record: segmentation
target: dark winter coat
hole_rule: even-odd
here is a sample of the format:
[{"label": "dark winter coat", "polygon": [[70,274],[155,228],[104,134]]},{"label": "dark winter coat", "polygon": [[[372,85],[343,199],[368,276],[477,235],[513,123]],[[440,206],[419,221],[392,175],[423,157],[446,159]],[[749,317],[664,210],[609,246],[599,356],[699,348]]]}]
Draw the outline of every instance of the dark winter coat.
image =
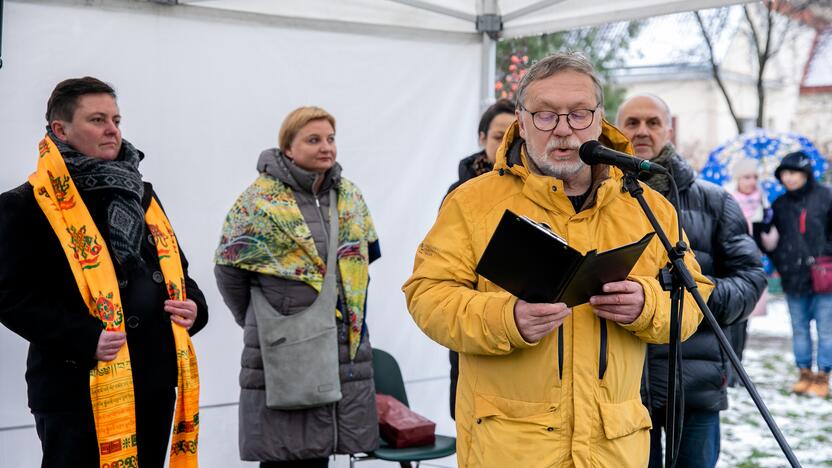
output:
[{"label": "dark winter coat", "polygon": [[[81,296],[64,251],[46,217],[36,202],[31,184],[26,183],[0,196],[0,322],[30,343],[26,371],[29,405],[33,412],[72,411],[91,412],[89,371],[96,363],[94,357],[102,325],[101,321],[91,315]],[[152,236],[145,224],[141,253],[146,267],[127,273],[114,261],[125,318],[128,348],[131,356],[134,389],[137,401],[144,395],[158,394],[176,387],[177,372],[174,342],[169,314],[163,310],[163,303],[168,297]],[[193,335],[205,326],[209,318],[205,298],[196,283],[188,275],[186,258],[182,255],[187,297],[197,303],[198,315],[189,333]],[[106,244],[110,248],[106,217],[107,199],[91,192],[81,194]],[[150,184],[145,183],[142,205],[145,212],[155,194]]]},{"label": "dark winter coat", "polygon": [[460,160],[458,168],[458,173],[459,179],[449,187],[448,192],[449,193],[465,182],[477,176],[490,171],[493,169],[493,164],[488,161],[484,150],[483,150]]},{"label": "dark winter coat", "polygon": [[[832,211],[832,187],[816,182],[810,175],[806,184],[798,190],[787,192],[776,199],[772,205],[773,213],[772,223],[779,233],[779,241],[776,248],[771,254],[771,258],[781,277],[782,288],[786,294],[799,295],[812,293],[811,277],[809,266],[816,257],[832,255],[832,236],[830,236],[830,223]],[[805,208],[806,212],[804,234],[800,232],[800,215]]]},{"label": "dark winter coat", "polygon": [[[267,409],[262,358],[255,315],[247,313],[251,285],[258,285],[271,305],[277,310],[288,315],[303,311],[315,301],[318,292],[305,283],[218,265],[214,271],[220,292],[238,324],[244,328],[244,343],[239,380],[241,388],[239,415],[239,442],[241,459],[251,461],[279,461],[327,457],[335,453],[348,454],[372,451],[377,448],[379,439],[372,365],[372,351],[366,329],[354,360],[350,361],[347,323],[337,320],[342,399],[336,403],[308,409],[283,411]],[[340,181],[340,166],[336,164],[328,173],[316,196],[312,192],[315,175],[290,164],[279,163],[276,158],[284,158],[275,148],[262,153],[257,167],[290,186],[320,255],[325,261],[328,249],[326,238],[329,227],[329,205],[337,200],[330,200],[329,191]],[[369,245],[371,263],[380,256],[378,241]]]},{"label": "dark winter coat", "polygon": [[[747,225],[740,207],[729,193],[717,185],[695,178],[694,169],[677,154],[673,154],[669,165],[679,190],[679,205],[683,226],[702,272],[716,285],[708,301],[709,308],[728,336],[728,326],[746,319],[756,304],[766,284],[765,274],[762,268],[759,250],[748,233]],[[709,411],[725,410],[728,404],[726,386],[730,363],[722,351],[715,335],[707,321],[703,320],[695,334],[682,344],[684,394],[686,407]],[[665,345],[649,345],[643,398],[648,388],[650,394],[646,401],[654,408],[664,408],[667,395],[667,362],[669,347]]]}]

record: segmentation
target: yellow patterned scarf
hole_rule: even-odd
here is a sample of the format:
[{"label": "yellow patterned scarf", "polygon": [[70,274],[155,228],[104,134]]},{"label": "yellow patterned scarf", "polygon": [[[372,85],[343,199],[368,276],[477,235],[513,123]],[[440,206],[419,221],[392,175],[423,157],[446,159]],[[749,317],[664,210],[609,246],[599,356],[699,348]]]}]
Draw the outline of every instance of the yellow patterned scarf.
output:
[{"label": "yellow patterned scarf", "polygon": [[[47,135],[39,144],[39,159],[36,172],[29,177],[38,203],[63,246],[78,287],[91,315],[101,319],[109,331],[124,331],[124,318],[116,276],[111,256],[65,165],[63,158],[52,140]],[[129,350],[125,344],[112,362],[97,362],[96,368],[90,371],[90,393],[98,442],[101,467],[138,467],[134,394]],[[178,369],[178,387],[171,448],[170,468],[197,468],[197,453],[199,418],[199,383],[196,356],[187,330],[172,322]],[[185,300],[184,275],[177,242],[169,221],[157,202],[154,198],[144,218],[155,239],[160,265],[171,299]]]}]

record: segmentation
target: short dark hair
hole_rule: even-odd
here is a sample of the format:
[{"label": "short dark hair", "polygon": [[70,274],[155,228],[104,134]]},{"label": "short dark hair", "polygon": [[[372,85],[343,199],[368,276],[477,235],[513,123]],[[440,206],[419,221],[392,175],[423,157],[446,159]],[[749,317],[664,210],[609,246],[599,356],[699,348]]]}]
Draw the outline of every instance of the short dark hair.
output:
[{"label": "short dark hair", "polygon": [[478,130],[479,134],[487,134],[491,123],[496,116],[504,113],[513,114],[515,113],[515,106],[513,102],[507,99],[499,99],[486,110],[482,115],[479,124]]},{"label": "short dark hair", "polygon": [[77,78],[67,79],[58,83],[52,92],[47,104],[47,108],[45,116],[48,124],[55,120],[72,121],[76,109],[78,105],[78,98],[84,95],[93,94],[108,94],[116,99],[116,93],[112,86],[96,78],[87,76],[82,78]]}]

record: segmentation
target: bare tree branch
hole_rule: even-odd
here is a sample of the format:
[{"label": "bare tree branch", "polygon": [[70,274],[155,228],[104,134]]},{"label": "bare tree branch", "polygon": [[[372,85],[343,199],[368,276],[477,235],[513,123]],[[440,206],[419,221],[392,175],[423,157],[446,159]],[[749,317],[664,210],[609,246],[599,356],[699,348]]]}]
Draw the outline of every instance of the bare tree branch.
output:
[{"label": "bare tree branch", "polygon": [[712,41],[699,12],[695,11],[694,13],[700,28],[702,35],[707,47],[709,60],[711,67],[712,75],[723,95],[730,113],[736,125],[738,134],[742,132],[742,124],[734,109],[732,100],[722,80],[719,66],[716,62],[714,55],[714,50]]},{"label": "bare tree branch", "polygon": [[[771,45],[771,41],[774,30],[774,6],[772,0],[769,0],[764,3],[766,8],[765,15],[765,45],[761,48],[758,47],[758,65],[756,81],[757,105],[757,113],[755,121],[756,127],[763,128],[764,124],[765,101],[766,97],[764,85],[764,73],[769,60],[772,56]],[[749,23],[754,30],[754,27],[752,19],[748,16]]]},{"label": "bare tree branch", "polygon": [[776,28],[774,13],[778,11],[779,6],[773,5],[771,1],[767,2],[766,21],[766,44],[764,50],[764,54],[761,58],[761,65],[764,67],[769,58],[770,58],[777,54],[784,43],[789,32],[791,20],[790,21],[787,17],[782,29],[782,34],[777,41],[772,42],[772,38],[774,37]]},{"label": "bare tree branch", "polygon": [[754,21],[751,16],[749,9],[747,5],[743,5],[743,9],[745,17],[750,28],[751,33],[752,43],[754,45],[758,59],[762,56],[762,52],[760,44],[760,38]]}]

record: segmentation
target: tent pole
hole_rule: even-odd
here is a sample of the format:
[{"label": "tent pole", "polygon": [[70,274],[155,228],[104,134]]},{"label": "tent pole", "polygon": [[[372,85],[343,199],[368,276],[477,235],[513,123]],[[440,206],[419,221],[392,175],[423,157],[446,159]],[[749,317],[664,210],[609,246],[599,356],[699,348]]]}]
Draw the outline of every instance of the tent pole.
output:
[{"label": "tent pole", "polygon": [[482,54],[481,61],[481,77],[480,110],[481,113],[495,102],[494,89],[494,82],[496,74],[496,54],[497,40],[486,33],[483,32],[481,50]]},{"label": "tent pole", "polygon": [[476,27],[478,32],[482,34],[481,50],[480,105],[480,114],[495,102],[494,89],[494,83],[496,76],[496,54],[497,42],[503,27],[503,20],[498,11],[498,0],[478,0],[481,14],[477,16]]},{"label": "tent pole", "polygon": [[528,15],[542,9],[564,2],[566,0],[541,0],[509,13],[504,14],[502,19],[506,22]]},{"label": "tent pole", "polygon": [[422,0],[388,0],[397,3],[403,4],[412,7],[464,20],[472,23],[476,21],[476,16],[465,12],[445,7]]},{"label": "tent pole", "polygon": [[2,59],[2,42],[3,20],[3,8],[4,0],[0,0],[0,67],[1,69],[3,64]]}]

